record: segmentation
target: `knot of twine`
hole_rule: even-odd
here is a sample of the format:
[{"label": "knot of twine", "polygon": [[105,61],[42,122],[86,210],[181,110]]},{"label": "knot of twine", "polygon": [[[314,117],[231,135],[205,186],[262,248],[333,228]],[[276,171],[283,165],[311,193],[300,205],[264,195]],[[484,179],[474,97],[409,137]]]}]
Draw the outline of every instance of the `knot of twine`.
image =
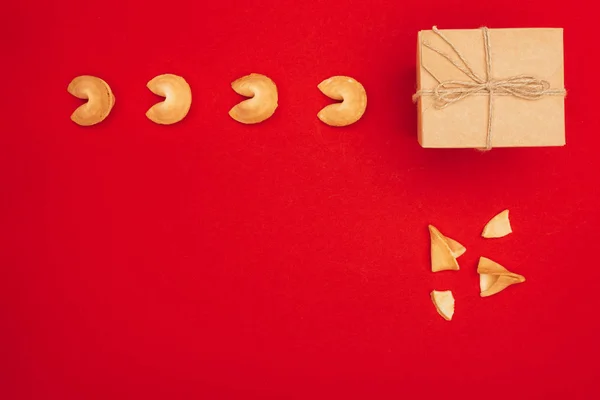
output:
[{"label": "knot of twine", "polygon": [[567,93],[564,89],[552,90],[549,82],[531,76],[521,75],[500,79],[493,79],[490,41],[488,27],[482,27],[486,65],[486,74],[484,78],[475,73],[463,56],[449,40],[434,26],[431,30],[443,40],[458,57],[462,65],[447,54],[434,47],[426,42],[421,43],[426,47],[437,53],[452,64],[456,68],[466,75],[471,80],[454,80],[440,81],[425,65],[420,66],[439,83],[435,88],[427,90],[421,90],[413,95],[413,102],[422,96],[433,96],[436,109],[442,109],[465,98],[476,95],[487,95],[489,100],[488,115],[488,124],[486,142],[486,150],[490,150],[492,146],[492,131],[494,96],[512,96],[526,100],[534,100],[553,95],[563,96]]}]

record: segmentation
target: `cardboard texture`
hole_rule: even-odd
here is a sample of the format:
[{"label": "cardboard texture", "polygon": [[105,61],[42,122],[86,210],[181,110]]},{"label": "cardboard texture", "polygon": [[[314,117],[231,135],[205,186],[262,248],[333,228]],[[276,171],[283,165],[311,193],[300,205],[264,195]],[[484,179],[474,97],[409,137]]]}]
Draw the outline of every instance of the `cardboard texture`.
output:
[{"label": "cardboard texture", "polygon": [[[551,90],[562,90],[564,86],[563,32],[562,28],[522,28],[518,29],[489,29],[489,37],[492,72],[491,79],[497,80],[522,75],[527,75],[549,82]],[[491,147],[533,147],[565,145],[564,95],[549,95],[533,100],[524,99],[508,95],[494,95],[493,103]],[[419,143],[426,148],[485,148],[488,134],[489,93],[479,93],[462,99],[442,109],[436,108],[434,96],[425,94],[418,98],[418,117]],[[424,42],[448,55],[459,63],[459,58],[449,45],[432,30],[419,31],[417,58],[417,80],[418,90],[433,90],[439,83],[431,74],[441,81],[455,80],[468,81],[468,77],[445,58],[423,44]],[[486,62],[483,31],[479,29],[465,30],[440,30],[462,55],[476,74],[482,77],[486,77]]]}]

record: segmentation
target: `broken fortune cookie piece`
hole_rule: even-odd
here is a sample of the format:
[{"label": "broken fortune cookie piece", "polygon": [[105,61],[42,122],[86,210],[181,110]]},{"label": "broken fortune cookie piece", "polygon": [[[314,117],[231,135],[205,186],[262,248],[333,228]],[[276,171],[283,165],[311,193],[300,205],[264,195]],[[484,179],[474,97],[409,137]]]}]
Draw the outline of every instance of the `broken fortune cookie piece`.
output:
[{"label": "broken fortune cookie piece", "polygon": [[437,228],[432,225],[429,225],[429,229],[431,242],[431,264],[432,272],[436,272],[446,270],[460,270],[457,260],[456,259],[466,252],[466,247],[454,240],[443,235]]},{"label": "broken fortune cookie piece", "polygon": [[492,218],[485,226],[482,233],[482,237],[487,238],[498,238],[506,236],[512,232],[509,217],[509,211],[508,209],[501,212]]},{"label": "broken fortune cookie piece", "polygon": [[445,319],[449,321],[452,320],[453,314],[454,314],[455,300],[450,290],[444,291],[439,291],[433,290],[431,293],[431,297],[434,305],[439,314]]},{"label": "broken fortune cookie piece", "polygon": [[477,270],[480,275],[480,297],[487,297],[495,294],[514,284],[525,282],[525,276],[511,272],[501,265],[485,257],[480,257],[480,259]]}]

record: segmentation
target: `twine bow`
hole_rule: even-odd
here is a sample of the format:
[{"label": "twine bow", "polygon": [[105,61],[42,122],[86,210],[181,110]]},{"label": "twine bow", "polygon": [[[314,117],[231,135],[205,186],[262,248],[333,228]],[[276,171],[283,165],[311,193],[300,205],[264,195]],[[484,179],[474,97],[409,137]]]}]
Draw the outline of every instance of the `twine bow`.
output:
[{"label": "twine bow", "polygon": [[563,96],[567,93],[564,89],[552,90],[549,82],[531,76],[521,75],[496,80],[492,76],[492,66],[489,30],[485,27],[481,28],[483,34],[486,63],[486,74],[484,78],[475,73],[463,56],[449,40],[434,26],[431,30],[443,40],[458,57],[462,65],[447,54],[434,47],[426,42],[421,43],[426,47],[437,53],[448,61],[456,68],[466,75],[471,80],[453,80],[441,81],[425,66],[420,66],[439,83],[435,88],[427,90],[419,90],[413,97],[413,102],[422,96],[433,96],[435,108],[442,109],[465,98],[475,95],[483,95],[488,96],[488,122],[486,142],[486,150],[490,150],[492,146],[492,127],[495,96],[512,96],[526,100],[536,100],[551,95]]}]

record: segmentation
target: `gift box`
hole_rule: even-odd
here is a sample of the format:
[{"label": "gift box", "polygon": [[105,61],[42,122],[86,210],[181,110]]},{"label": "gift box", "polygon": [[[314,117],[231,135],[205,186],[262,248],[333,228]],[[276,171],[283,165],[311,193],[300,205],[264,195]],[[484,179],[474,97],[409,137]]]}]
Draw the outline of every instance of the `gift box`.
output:
[{"label": "gift box", "polygon": [[564,81],[563,30],[559,28],[479,29],[460,30],[439,30],[434,27],[418,33],[417,68],[417,91],[414,97],[418,107],[418,135],[421,146],[427,148],[473,148],[565,146],[564,100],[566,94]]}]

